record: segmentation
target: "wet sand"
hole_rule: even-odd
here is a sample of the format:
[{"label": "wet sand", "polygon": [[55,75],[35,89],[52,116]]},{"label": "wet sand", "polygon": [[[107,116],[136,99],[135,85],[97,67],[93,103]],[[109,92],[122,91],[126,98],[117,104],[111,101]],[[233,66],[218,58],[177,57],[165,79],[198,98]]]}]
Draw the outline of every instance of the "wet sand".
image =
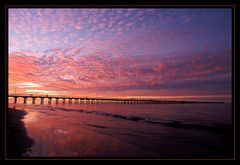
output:
[{"label": "wet sand", "polygon": [[122,157],[157,156],[162,155],[154,151],[144,148],[137,146],[119,138],[115,137],[110,134],[104,134],[102,129],[109,129],[112,125],[111,121],[105,122],[110,118],[88,114],[80,114],[77,112],[67,112],[59,110],[47,110],[42,107],[38,109],[39,110],[28,108],[23,109],[28,113],[23,120],[23,121],[29,136],[34,140],[34,144],[30,148],[30,150],[26,153],[31,157],[64,157],[97,158]]},{"label": "wet sand", "polygon": [[18,110],[13,108],[9,108],[8,115],[9,119],[8,117],[7,141],[7,157],[10,158],[16,158],[29,156],[25,153],[28,152],[30,148],[33,144],[34,143],[33,139],[29,138],[23,122],[22,120],[26,114],[26,112],[21,110]]},{"label": "wet sand", "polygon": [[[125,156],[127,155],[132,156],[136,156],[141,154],[139,148],[130,144],[126,144],[120,140],[113,137],[100,134],[94,131],[89,130],[83,127],[89,127],[106,128],[98,125],[94,125],[86,123],[86,119],[90,119],[88,117],[83,115],[84,120],[79,120],[75,122],[76,127],[69,126],[72,124],[73,120],[69,123],[66,121],[62,115],[61,111],[50,111],[38,110],[40,111],[26,109],[22,110],[17,109],[13,108],[9,108],[8,132],[7,149],[7,157],[11,159],[13,158],[34,157],[93,157],[118,156],[120,155]],[[150,151],[149,154],[154,155],[154,153]],[[33,138],[29,138],[28,133]],[[65,120],[63,122],[57,122]]]}]

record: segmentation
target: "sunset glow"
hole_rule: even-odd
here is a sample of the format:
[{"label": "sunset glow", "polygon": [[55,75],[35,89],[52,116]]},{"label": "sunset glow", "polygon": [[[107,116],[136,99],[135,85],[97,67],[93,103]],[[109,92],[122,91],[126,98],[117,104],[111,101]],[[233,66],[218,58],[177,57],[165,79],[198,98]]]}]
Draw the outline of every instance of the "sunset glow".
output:
[{"label": "sunset glow", "polygon": [[22,9],[13,9],[9,10],[9,93],[17,92],[22,93],[36,93],[49,94],[103,97],[156,97],[167,98],[206,97],[217,97],[230,98],[231,94],[231,15],[231,9],[133,9]]}]

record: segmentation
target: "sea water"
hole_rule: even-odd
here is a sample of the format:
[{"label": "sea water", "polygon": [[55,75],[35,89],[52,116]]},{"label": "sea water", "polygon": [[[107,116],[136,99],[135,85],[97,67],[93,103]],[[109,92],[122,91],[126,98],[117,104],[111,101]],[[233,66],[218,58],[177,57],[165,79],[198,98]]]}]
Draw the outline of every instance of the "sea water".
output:
[{"label": "sea water", "polygon": [[52,157],[56,156],[77,157],[108,157],[124,157],[169,158],[230,158],[233,154],[233,145],[232,116],[231,103],[219,104],[126,104],[108,103],[86,104],[54,104],[49,105],[15,104],[10,103],[10,106],[16,106],[16,109],[26,110],[27,114],[23,120],[26,128],[28,136],[34,140],[34,144],[26,154],[33,157],[43,156]]}]

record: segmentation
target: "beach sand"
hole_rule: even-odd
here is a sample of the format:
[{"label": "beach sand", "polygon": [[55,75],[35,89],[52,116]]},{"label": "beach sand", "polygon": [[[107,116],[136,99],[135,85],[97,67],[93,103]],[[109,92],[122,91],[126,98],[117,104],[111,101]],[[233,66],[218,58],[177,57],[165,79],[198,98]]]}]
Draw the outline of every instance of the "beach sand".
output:
[{"label": "beach sand", "polygon": [[26,153],[33,144],[33,139],[29,138],[27,134],[27,132],[24,126],[24,124],[22,120],[26,114],[26,112],[21,110],[18,110],[14,108],[9,108],[8,115],[7,134],[7,157],[10,158],[17,158],[27,156]]}]

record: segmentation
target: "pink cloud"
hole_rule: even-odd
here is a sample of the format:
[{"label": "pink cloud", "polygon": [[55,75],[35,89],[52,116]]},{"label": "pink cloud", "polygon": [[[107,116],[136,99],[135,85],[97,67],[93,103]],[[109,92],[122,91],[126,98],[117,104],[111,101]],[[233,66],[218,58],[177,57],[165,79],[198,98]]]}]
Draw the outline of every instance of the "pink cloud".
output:
[{"label": "pink cloud", "polygon": [[[221,76],[223,72],[227,73],[225,68],[220,64],[225,64],[223,56],[213,56],[213,58],[204,59],[207,57],[200,55],[194,59],[183,59],[174,57],[166,59],[159,57],[157,61],[155,57],[151,56],[139,58],[135,58],[132,56],[125,57],[120,55],[115,58],[114,56],[110,56],[105,52],[99,52],[83,55],[75,59],[74,58],[79,55],[80,49],[71,48],[67,50],[63,49],[59,49],[49,50],[47,55],[40,58],[38,58],[31,55],[35,53],[21,52],[17,52],[10,55],[9,66],[9,80],[10,84],[27,82],[41,84],[41,89],[48,90],[55,90],[59,91],[64,90],[78,89],[80,91],[84,91],[88,90],[92,91],[99,90],[101,91],[109,89],[113,90],[126,90],[147,88],[151,88],[159,84],[165,84],[174,81],[182,81],[182,82],[197,78],[196,81],[201,78],[213,75],[218,75],[219,79],[225,79],[225,76]],[[204,63],[206,59],[209,63]],[[33,89],[39,89],[37,86]],[[160,60],[163,63],[159,63]]]}]

